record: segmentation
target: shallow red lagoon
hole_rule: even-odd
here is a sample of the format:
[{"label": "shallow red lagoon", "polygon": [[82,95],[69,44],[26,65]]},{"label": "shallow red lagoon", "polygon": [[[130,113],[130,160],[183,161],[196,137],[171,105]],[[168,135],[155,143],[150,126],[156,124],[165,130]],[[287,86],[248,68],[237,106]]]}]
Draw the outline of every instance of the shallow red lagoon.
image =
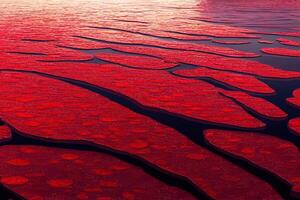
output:
[{"label": "shallow red lagoon", "polygon": [[2,0],[0,6],[0,157],[2,161],[0,167],[0,199],[58,200],[89,199],[93,200],[128,199],[178,199],[259,200],[300,199],[300,162],[299,158],[300,136],[300,111],[299,107],[300,73],[300,1],[232,1],[172,0],[168,1],[122,0],[109,1],[99,0],[50,0],[46,1],[12,0]]}]

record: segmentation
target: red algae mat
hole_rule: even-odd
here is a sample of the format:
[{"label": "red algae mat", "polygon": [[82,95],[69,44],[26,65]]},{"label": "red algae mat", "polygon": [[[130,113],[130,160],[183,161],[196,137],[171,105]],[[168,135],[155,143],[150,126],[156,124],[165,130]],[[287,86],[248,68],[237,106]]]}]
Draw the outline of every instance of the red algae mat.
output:
[{"label": "red algae mat", "polygon": [[255,1],[154,1],[136,0],[114,1],[91,0],[57,1],[2,0],[0,6],[0,139],[0,200],[131,200],[148,199],[255,200],[300,199],[300,161],[299,157],[300,137],[300,3],[292,0]]},{"label": "red algae mat", "polygon": [[[46,196],[51,199],[116,199],[120,198],[125,199],[155,199],[162,195],[167,199],[172,199],[176,198],[183,199],[195,199],[193,196],[186,192],[174,188],[163,183],[147,174],[142,170],[125,162],[111,156],[102,153],[45,147],[39,146],[21,146],[8,145],[2,147],[0,155],[3,161],[3,165],[1,168],[1,182],[10,187],[26,198],[31,199],[40,199]],[[94,162],[89,162],[92,156]]]},{"label": "red algae mat", "polygon": [[[205,136],[209,143],[210,143],[217,148],[247,160],[255,165],[256,165],[275,174],[289,183],[292,187],[292,195],[299,197],[300,193],[299,189],[299,185],[300,171],[298,170],[300,166],[300,161],[298,148],[293,144],[277,138],[271,136],[267,136],[256,133],[250,133],[233,131],[213,130],[205,130]],[[265,143],[267,139],[268,143]],[[289,163],[288,165],[285,163]]]}]

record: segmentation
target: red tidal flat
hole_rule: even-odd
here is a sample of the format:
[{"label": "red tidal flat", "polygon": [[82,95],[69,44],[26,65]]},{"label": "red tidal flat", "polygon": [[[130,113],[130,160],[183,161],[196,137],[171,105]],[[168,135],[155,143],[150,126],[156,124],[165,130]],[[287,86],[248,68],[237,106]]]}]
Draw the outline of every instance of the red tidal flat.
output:
[{"label": "red tidal flat", "polygon": [[283,48],[262,48],[261,51],[267,54],[275,55],[280,56],[287,56],[296,57],[300,57],[300,50],[295,50]]},{"label": "red tidal flat", "polygon": [[298,108],[300,108],[300,89],[297,89],[293,91],[293,97],[289,98],[287,98],[287,102],[297,107]]},{"label": "red tidal flat", "polygon": [[277,32],[272,34],[278,35],[287,36],[296,37],[300,37],[300,32]]},{"label": "red tidal flat", "polygon": [[[123,31],[132,31],[137,33],[146,34],[150,34],[154,36],[177,38],[175,39],[199,40],[206,39],[210,37],[231,38],[240,38],[247,39],[258,38],[258,36],[249,34],[246,32],[252,32],[251,30],[238,27],[234,27],[220,24],[218,25],[210,23],[206,23],[200,22],[196,20],[191,20],[190,15],[187,20],[186,15],[185,18],[173,18],[171,24],[170,21],[157,20],[157,18],[153,19],[153,18],[150,19],[152,24],[149,26],[133,26],[128,27],[128,24],[120,23],[116,23],[115,21],[101,22],[96,22],[96,27],[104,29],[113,29]],[[186,13],[184,11],[184,16]],[[153,20],[155,21],[153,24]],[[178,12],[175,13],[178,14]]]},{"label": "red tidal flat", "polygon": [[189,51],[182,50],[182,51],[168,49],[139,46],[122,45],[91,41],[78,38],[73,38],[68,42],[60,42],[59,44],[64,46],[68,46],[73,48],[90,49],[105,49],[109,48],[124,52],[145,55],[153,56],[164,60],[168,62],[177,63],[183,63],[207,67],[219,70],[227,71],[231,71],[244,73],[251,74],[263,77],[284,79],[285,78],[300,78],[300,73],[273,68],[272,66],[249,60],[234,58],[232,58],[205,53]]},{"label": "red tidal flat", "polygon": [[[294,111],[287,106],[286,113],[279,107],[286,108],[281,98],[286,94],[283,90],[290,91],[289,84],[299,83],[300,71],[286,71],[299,61],[289,56],[300,57],[299,44],[300,31],[296,27],[300,21],[300,1],[272,0],[232,1],[170,0],[166,1],[126,0],[111,1],[99,0],[38,0],[0,0],[0,145],[0,181],[6,187],[30,200],[84,200],[183,199],[194,199],[192,192],[197,188],[212,198],[218,200],[278,200],[291,195],[286,187],[279,189],[280,183],[290,184],[294,198],[300,198],[300,162],[297,138],[300,134],[299,99],[299,90],[295,90],[292,97],[286,102],[296,107]],[[289,129],[275,134],[279,137],[290,139],[290,130],[294,133],[295,145],[269,135],[248,132],[255,129],[267,133],[275,127],[285,127],[287,119]],[[201,130],[207,126],[225,130],[206,130],[204,136]],[[171,177],[178,180],[176,188],[167,184],[172,181]],[[263,53],[278,55],[286,57],[267,56]],[[245,133],[233,131],[229,129],[245,130]],[[189,189],[190,193],[184,192],[182,188]],[[294,79],[291,81],[279,81],[282,79]],[[287,48],[265,48],[277,46]]]},{"label": "red tidal flat", "polygon": [[251,92],[256,93],[268,94],[275,93],[275,91],[266,84],[260,81],[255,77],[254,76],[246,75],[235,73],[225,71],[221,71],[202,67],[199,67],[201,68],[178,70],[173,73],[183,76],[187,77],[210,78],[215,80],[226,84],[227,85]]},{"label": "red tidal flat", "polygon": [[165,28],[170,30],[173,31],[184,34],[201,35],[217,37],[228,38],[258,38],[258,36],[249,34],[246,33],[248,32],[252,32],[248,29],[241,28],[239,27],[235,27],[224,25],[218,25],[210,23],[211,24],[207,23],[196,22],[190,23],[192,21],[188,20],[181,20],[183,21],[178,21],[178,26],[174,26],[173,24],[167,24]]},{"label": "red tidal flat", "polygon": [[169,32],[159,31],[151,29],[148,29],[145,31],[140,32],[143,34],[150,34],[154,36],[170,38],[181,40],[194,40],[201,41],[210,40],[210,38],[206,36],[198,36],[192,35],[180,34]]},{"label": "red tidal flat", "polygon": [[262,98],[256,97],[254,97],[242,92],[230,91],[222,91],[221,93],[226,96],[233,99],[242,104],[246,107],[263,116],[273,119],[280,119],[284,118],[288,116],[286,113],[276,106],[268,101]]},{"label": "red tidal flat", "polygon": [[272,66],[249,60],[235,58],[231,58],[199,52],[182,51],[178,51],[165,49],[145,47],[139,46],[140,47],[135,47],[119,45],[110,45],[113,49],[130,53],[135,53],[149,55],[161,58],[167,61],[177,63],[175,62],[201,66],[203,66],[219,70],[225,71],[229,71],[238,72],[256,75],[261,77],[276,78],[284,79],[285,78],[300,78],[300,72],[296,72],[283,70],[274,68]]},{"label": "red tidal flat", "polygon": [[[21,69],[34,70],[74,79],[81,80],[119,93],[127,96],[136,101],[140,104],[147,107],[160,109],[169,112],[196,120],[206,121],[208,122],[250,128],[259,128],[264,127],[264,124],[247,113],[235,103],[219,94],[220,89],[203,81],[197,80],[179,78],[164,71],[130,69],[117,65],[107,64],[71,63],[48,63],[34,62],[26,56],[20,55],[19,56],[7,57],[6,61],[10,64],[2,66],[6,69]],[[230,118],[226,117],[230,114]]]},{"label": "red tidal flat", "polygon": [[[104,23],[100,24],[103,25],[98,27],[96,26],[91,26],[90,28],[100,29],[105,30],[114,30],[122,32],[126,32],[153,37],[170,39],[183,40],[192,40],[203,41],[210,40],[210,37],[204,36],[200,36],[192,35],[182,34],[171,32],[167,32],[163,30],[158,30],[150,28],[146,26],[132,26],[134,25],[124,27],[124,24],[118,24],[114,22],[107,22],[109,23]],[[111,25],[115,24],[114,25],[114,26]]]},{"label": "red tidal flat", "polygon": [[300,158],[299,151],[297,147],[291,143],[271,136],[266,135],[262,135],[258,133],[240,132],[236,131],[214,130],[205,130],[205,137],[208,142],[217,148],[234,155],[247,160],[256,165],[264,169],[269,171],[288,182],[292,187],[292,195],[293,195],[299,198],[300,194],[299,188],[300,182]]},{"label": "red tidal flat", "polygon": [[0,126],[0,142],[7,141],[11,139],[12,135],[11,136],[11,131],[9,127],[5,125],[1,125],[3,126]]},{"label": "red tidal flat", "polygon": [[288,123],[289,130],[290,128],[295,134],[300,135],[300,117],[298,117],[291,119]]},{"label": "red tidal flat", "polygon": [[[82,80],[127,96],[140,104],[149,108],[158,109],[196,120],[241,127],[252,128],[261,128],[265,126],[263,123],[256,119],[246,112],[238,105],[229,99],[219,94],[220,89],[203,81],[188,79],[184,79],[172,75],[167,72],[161,71],[148,71],[132,69],[116,65],[106,64],[101,65],[85,64],[59,64],[56,63],[46,68],[37,67],[37,71],[45,72],[61,76]],[[29,69],[33,69],[31,65]],[[230,114],[230,118],[226,117]]]},{"label": "red tidal flat", "polygon": [[268,32],[256,31],[254,31],[250,33],[255,34],[270,35],[282,36],[295,37],[300,37],[300,32],[270,32],[266,31]]},{"label": "red tidal flat", "polygon": [[75,37],[71,37],[64,40],[56,42],[56,45],[66,47],[77,48],[85,50],[101,49],[105,49],[109,48],[112,44],[108,43],[97,42],[90,40],[86,40],[81,38]]},{"label": "red tidal flat", "polygon": [[160,199],[162,196],[165,199],[195,199],[190,194],[165,184],[145,173],[144,171],[125,162],[103,153],[84,151],[61,149],[37,146],[20,146],[11,145],[0,147],[0,156],[2,163],[0,170],[1,180],[2,183],[25,198],[28,199],[89,199],[105,198],[110,200],[115,199]]},{"label": "red tidal flat", "polygon": [[[18,41],[18,45],[14,46],[15,45],[9,45],[11,46],[5,48],[5,51],[9,53],[10,54],[28,54],[28,57],[32,54],[39,57],[36,57],[31,59],[44,60],[54,61],[65,60],[78,60],[76,61],[83,60],[88,60],[93,58],[93,56],[82,52],[58,47],[53,43],[44,43],[40,44],[39,42],[21,41]],[[4,62],[7,59],[3,58]],[[9,55],[13,57],[15,55]]]},{"label": "red tidal flat", "polygon": [[259,57],[259,55],[254,53],[240,51],[229,48],[212,46],[201,44],[173,41],[163,40],[142,35],[132,34],[134,33],[123,32],[112,30],[105,30],[91,29],[94,31],[88,31],[80,36],[87,37],[93,39],[99,39],[100,41],[114,43],[122,44],[141,45],[147,45],[165,48],[180,50],[196,51],[208,53],[217,54],[230,57],[244,57],[248,58]]},{"label": "red tidal flat", "polygon": [[[22,132],[42,139],[56,141],[90,142],[116,150],[133,154],[161,168],[188,178],[209,195],[216,199],[269,199],[282,199],[269,185],[238,167],[197,145],[173,129],[160,124],[144,116],[135,113],[95,93],[65,83],[47,78],[19,73],[3,73],[1,75],[0,100],[0,110],[1,118]],[[31,118],[14,115],[14,113],[32,114]],[[123,74],[112,70],[114,68],[107,68],[111,73]],[[68,156],[64,158],[71,159],[75,156]],[[251,186],[252,193],[247,192]],[[52,181],[49,185],[58,184]],[[64,180],[63,185],[69,185]],[[105,172],[99,170],[100,174]]]},{"label": "red tidal flat", "polygon": [[292,40],[291,40],[284,38],[279,38],[276,40],[282,44],[292,46],[300,47],[300,42]]},{"label": "red tidal flat", "polygon": [[97,54],[97,56],[96,57],[102,60],[107,61],[113,63],[119,64],[134,68],[145,69],[166,69],[174,67],[178,64],[175,63],[167,62],[161,59],[150,57],[138,55],[140,56],[138,56],[117,54],[108,54],[100,53],[102,54]]}]

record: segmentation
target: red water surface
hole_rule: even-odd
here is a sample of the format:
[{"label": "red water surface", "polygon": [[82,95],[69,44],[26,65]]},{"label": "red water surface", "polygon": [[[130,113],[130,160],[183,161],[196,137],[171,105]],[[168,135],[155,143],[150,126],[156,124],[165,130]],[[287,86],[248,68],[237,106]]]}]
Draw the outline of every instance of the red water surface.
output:
[{"label": "red water surface", "polygon": [[0,181],[7,189],[29,200],[56,199],[95,199],[99,200],[118,199],[185,199],[256,200],[299,199],[299,149],[300,143],[299,98],[300,71],[297,67],[300,63],[299,43],[300,3],[295,1],[214,1],[172,0],[168,1],[122,0],[107,1],[91,0],[58,1],[2,0],[0,6],[0,157],[3,162],[0,167]]}]

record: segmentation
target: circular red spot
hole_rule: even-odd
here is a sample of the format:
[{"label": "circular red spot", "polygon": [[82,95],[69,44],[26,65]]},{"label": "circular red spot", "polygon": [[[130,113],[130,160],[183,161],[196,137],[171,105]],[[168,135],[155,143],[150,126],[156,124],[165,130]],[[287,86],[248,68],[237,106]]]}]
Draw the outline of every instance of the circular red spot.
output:
[{"label": "circular red spot", "polygon": [[16,113],[15,116],[22,118],[32,118],[33,116],[33,115],[28,113],[24,113],[18,112],[20,113]]},{"label": "circular red spot", "polygon": [[18,176],[9,176],[7,177],[3,177],[2,176],[1,181],[3,184],[12,185],[21,185],[25,184],[29,181],[26,177]]},{"label": "circular red spot", "polygon": [[27,160],[23,159],[13,159],[8,161],[7,162],[7,163],[15,166],[26,166],[30,164],[31,163]]},{"label": "circular red spot", "polygon": [[130,144],[131,147],[134,148],[138,149],[145,148],[148,146],[148,143],[142,140],[136,140],[131,143]]},{"label": "circular red spot", "polygon": [[78,155],[69,153],[70,154],[62,154],[61,157],[62,159],[67,160],[75,160],[79,158],[79,156]]},{"label": "circular red spot", "polygon": [[105,122],[114,122],[117,120],[115,118],[109,117],[102,117],[101,116],[100,121]]},{"label": "circular red spot", "polygon": [[100,185],[104,187],[113,188],[118,187],[118,185],[117,181],[109,180],[101,180],[100,183]]},{"label": "circular red spot", "polygon": [[32,147],[28,147],[24,146],[25,147],[20,147],[20,151],[24,152],[25,153],[34,153],[38,151]]},{"label": "circular red spot", "polygon": [[73,183],[73,181],[69,179],[53,179],[47,182],[51,187],[58,188],[65,188],[71,186]]},{"label": "circular red spot", "polygon": [[33,127],[39,126],[41,124],[38,122],[33,121],[29,121],[24,123],[27,125]]},{"label": "circular red spot", "polygon": [[242,149],[241,152],[245,154],[253,154],[254,153],[254,149],[252,148],[246,148],[246,147]]},{"label": "circular red spot", "polygon": [[96,169],[95,172],[97,175],[104,176],[111,175],[112,173],[113,172],[107,169],[99,168],[100,169]]}]

